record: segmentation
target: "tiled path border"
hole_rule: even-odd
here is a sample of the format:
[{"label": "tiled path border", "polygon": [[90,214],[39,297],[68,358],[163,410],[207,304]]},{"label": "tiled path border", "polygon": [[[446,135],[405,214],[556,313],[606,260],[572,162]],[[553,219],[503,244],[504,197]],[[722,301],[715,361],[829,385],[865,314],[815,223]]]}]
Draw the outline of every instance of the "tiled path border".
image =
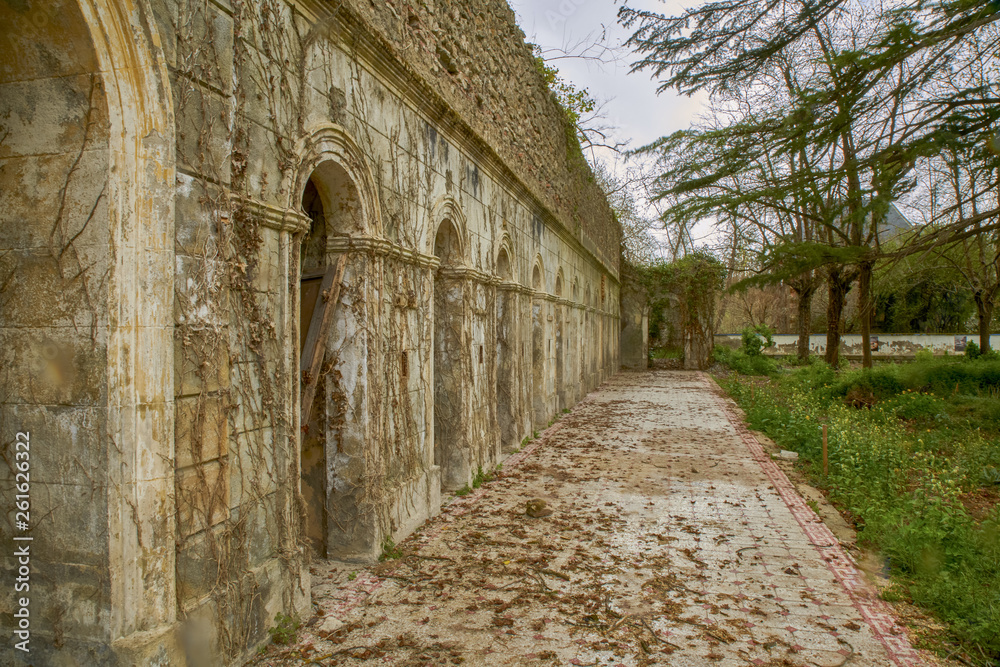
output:
[{"label": "tiled path border", "polygon": [[912,647],[905,632],[888,606],[875,595],[871,585],[864,581],[853,558],[844,550],[830,529],[817,516],[794,487],[783,471],[772,461],[756,438],[747,428],[733,401],[722,396],[719,388],[709,376],[700,372],[701,378],[752,456],[760,466],[833,575],[846,591],[852,603],[872,629],[875,636],[885,647],[891,660],[901,667],[923,667],[927,664],[919,652]]}]

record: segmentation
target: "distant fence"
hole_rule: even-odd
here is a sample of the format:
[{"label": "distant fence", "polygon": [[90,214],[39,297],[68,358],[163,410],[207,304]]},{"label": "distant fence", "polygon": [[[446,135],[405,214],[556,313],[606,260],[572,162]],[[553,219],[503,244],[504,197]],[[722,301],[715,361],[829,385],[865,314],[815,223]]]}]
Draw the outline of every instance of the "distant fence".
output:
[{"label": "distant fence", "polygon": [[[927,349],[937,355],[952,354],[964,354],[968,342],[980,342],[977,334],[871,334],[872,357],[897,358],[913,357],[918,350]],[[764,350],[765,354],[773,356],[785,356],[797,354],[798,335],[792,334],[779,334],[773,336],[774,345]],[[840,354],[847,357],[861,357],[863,353],[861,335],[856,334],[841,335]],[[810,334],[809,345],[811,353],[821,356],[826,354],[826,334]],[[741,334],[716,334],[715,344],[736,349],[741,346]],[[1000,349],[1000,334],[993,334],[990,339],[992,349]]]}]

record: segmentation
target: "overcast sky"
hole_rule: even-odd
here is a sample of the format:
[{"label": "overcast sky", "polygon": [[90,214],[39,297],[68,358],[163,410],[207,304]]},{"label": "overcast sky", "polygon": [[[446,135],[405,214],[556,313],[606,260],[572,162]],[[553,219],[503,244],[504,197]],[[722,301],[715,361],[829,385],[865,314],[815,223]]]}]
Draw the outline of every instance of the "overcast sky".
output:
[{"label": "overcast sky", "polygon": [[[674,131],[686,128],[702,109],[702,98],[686,98],[670,92],[656,95],[657,82],[646,72],[629,74],[630,64],[639,58],[633,53],[620,47],[618,61],[606,63],[574,58],[550,60],[550,64],[558,68],[562,77],[578,87],[587,88],[592,97],[600,101],[608,100],[605,111],[609,123],[616,127],[614,138],[618,141],[628,141],[628,148],[638,148]],[[617,14],[623,0],[509,0],[528,41],[538,44],[544,49],[563,49],[576,53],[603,35],[607,45],[619,47],[632,35],[617,22]],[[674,15],[686,6],[696,4],[697,0],[628,0],[629,6]],[[621,176],[628,166],[611,152],[599,150],[597,156]],[[697,225],[693,233],[697,244],[715,242],[711,224]],[[665,247],[671,245],[664,234],[654,229],[653,233]],[[658,215],[653,208],[646,208],[647,214],[653,219]],[[636,195],[643,206],[643,192],[637,191]]]},{"label": "overcast sky", "polygon": [[[631,63],[638,58],[622,48],[619,62],[601,63],[574,58],[549,61],[560,70],[563,77],[579,87],[587,88],[593,98],[602,101],[611,98],[606,108],[609,121],[618,128],[618,139],[630,141],[630,147],[639,147],[675,130],[686,128],[701,109],[701,101],[668,93],[656,95],[657,83],[645,72],[628,74]],[[546,49],[560,48],[578,52],[582,44],[591,43],[605,32],[607,43],[619,47],[632,34],[617,23],[617,13],[622,0],[509,0],[528,39]],[[686,3],[680,0],[629,0],[629,6],[672,14],[678,12]]]}]

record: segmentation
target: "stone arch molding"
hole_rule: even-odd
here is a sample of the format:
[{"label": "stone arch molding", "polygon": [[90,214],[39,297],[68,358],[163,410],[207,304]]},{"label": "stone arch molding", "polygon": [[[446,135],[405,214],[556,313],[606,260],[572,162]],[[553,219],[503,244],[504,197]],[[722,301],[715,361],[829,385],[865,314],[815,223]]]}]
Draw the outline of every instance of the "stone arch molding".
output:
[{"label": "stone arch molding", "polygon": [[[544,293],[546,290],[546,280],[544,264],[540,254],[537,254],[533,262],[532,275],[530,278],[532,289],[540,293]],[[535,284],[534,277],[534,272],[536,268],[539,273],[539,279],[538,284]]]},{"label": "stone arch molding", "polygon": [[451,223],[457,235],[459,242],[459,265],[467,265],[468,261],[469,241],[467,229],[467,219],[457,201],[452,196],[445,196],[438,199],[433,206],[431,212],[431,224],[428,235],[426,250],[426,255],[434,255],[435,240],[442,223],[447,220]]},{"label": "stone arch molding", "polygon": [[512,282],[518,282],[518,276],[519,276],[516,256],[513,251],[513,244],[510,235],[505,231],[497,242],[494,253],[494,270],[499,278],[504,279],[499,273],[497,262],[502,252],[506,252],[510,277],[505,279]]},{"label": "stone arch molding", "polygon": [[344,170],[356,188],[361,207],[362,236],[382,237],[383,229],[377,187],[366,155],[346,130],[336,124],[321,124],[312,127],[298,146],[297,153],[300,157],[300,165],[295,176],[295,182],[288,189],[290,199],[288,207],[300,212],[303,193],[309,179],[317,169],[327,162],[332,162]]},{"label": "stone arch molding", "polygon": [[108,278],[110,313],[107,335],[107,436],[114,446],[108,448],[108,523],[109,635],[96,641],[110,641],[121,663],[133,663],[146,647],[171,643],[172,627],[176,621],[173,448],[173,356],[175,129],[170,82],[152,10],[148,0],[79,0],[79,8],[91,37],[107,99],[110,128],[108,184],[111,264]]}]

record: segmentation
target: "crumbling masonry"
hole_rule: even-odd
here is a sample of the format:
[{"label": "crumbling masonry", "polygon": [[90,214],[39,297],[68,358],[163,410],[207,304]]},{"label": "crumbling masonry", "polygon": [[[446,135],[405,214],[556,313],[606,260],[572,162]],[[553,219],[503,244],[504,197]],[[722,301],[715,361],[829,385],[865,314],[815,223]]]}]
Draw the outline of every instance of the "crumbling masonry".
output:
[{"label": "crumbling masonry", "polygon": [[[573,130],[542,81],[511,11],[502,0],[244,0],[0,0],[0,431],[4,443],[2,581],[13,582],[15,435],[31,432],[31,523],[32,551],[30,662],[56,665],[237,663],[265,639],[276,613],[308,613],[310,558],[372,559],[388,538],[399,540],[439,510],[442,495],[468,483],[618,368],[620,230],[581,156]],[[10,636],[14,601],[3,593],[3,635]],[[17,664],[27,657],[3,642],[0,663]]]}]

